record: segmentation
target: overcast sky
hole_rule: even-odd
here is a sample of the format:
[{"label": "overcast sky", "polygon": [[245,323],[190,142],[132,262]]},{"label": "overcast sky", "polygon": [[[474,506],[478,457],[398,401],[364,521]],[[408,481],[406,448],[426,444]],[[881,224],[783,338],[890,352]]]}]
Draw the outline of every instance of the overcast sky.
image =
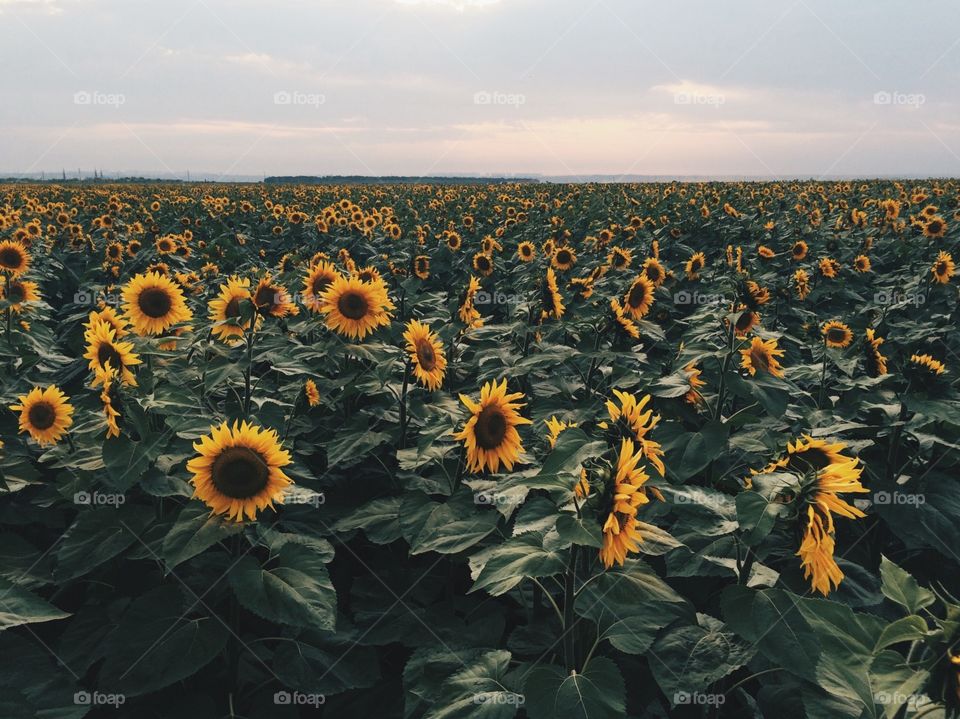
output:
[{"label": "overcast sky", "polygon": [[960,15],[955,0],[777,0],[650,2],[646,0],[141,0],[0,0],[0,44],[3,62],[0,110],[0,172],[121,171],[238,175],[283,174],[407,174],[491,173],[817,176],[960,175]]}]

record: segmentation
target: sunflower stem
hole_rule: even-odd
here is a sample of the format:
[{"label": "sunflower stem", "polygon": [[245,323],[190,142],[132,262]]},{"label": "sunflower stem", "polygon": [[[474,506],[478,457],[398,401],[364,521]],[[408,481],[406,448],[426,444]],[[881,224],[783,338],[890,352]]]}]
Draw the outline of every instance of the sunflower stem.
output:
[{"label": "sunflower stem", "polygon": [[570,555],[564,582],[563,634],[565,663],[568,670],[573,670],[577,669],[575,661],[575,638],[573,632],[574,618],[575,584],[576,566],[578,545],[572,544],[570,550]]},{"label": "sunflower stem", "polygon": [[819,409],[823,408],[825,381],[827,369],[827,360],[828,358],[826,342],[826,338],[824,335],[823,348],[823,356],[819,392],[817,405]]},{"label": "sunflower stem", "polygon": [[409,359],[404,364],[403,381],[399,407],[400,429],[399,449],[406,449],[407,421],[408,423],[407,410],[407,396],[408,392],[409,376],[411,368],[411,363]]}]

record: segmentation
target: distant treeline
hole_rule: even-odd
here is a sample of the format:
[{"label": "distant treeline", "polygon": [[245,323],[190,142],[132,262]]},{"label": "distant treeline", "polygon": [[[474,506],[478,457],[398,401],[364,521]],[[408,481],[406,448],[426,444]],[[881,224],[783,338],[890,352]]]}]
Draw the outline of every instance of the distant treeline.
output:
[{"label": "distant treeline", "polygon": [[448,184],[452,185],[471,184],[498,184],[538,182],[532,178],[474,177],[453,177],[445,176],[441,177],[425,176],[384,176],[380,177],[364,176],[271,176],[265,178],[264,182],[268,184],[379,184]]}]

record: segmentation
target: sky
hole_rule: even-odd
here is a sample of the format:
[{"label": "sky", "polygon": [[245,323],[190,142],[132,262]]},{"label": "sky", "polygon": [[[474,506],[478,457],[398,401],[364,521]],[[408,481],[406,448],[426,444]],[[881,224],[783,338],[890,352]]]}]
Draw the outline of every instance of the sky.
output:
[{"label": "sky", "polygon": [[954,0],[776,0],[681,1],[599,0],[0,0],[0,99],[0,174],[88,172],[221,178],[303,174],[412,175],[653,176],[848,177],[960,175],[960,19]]}]

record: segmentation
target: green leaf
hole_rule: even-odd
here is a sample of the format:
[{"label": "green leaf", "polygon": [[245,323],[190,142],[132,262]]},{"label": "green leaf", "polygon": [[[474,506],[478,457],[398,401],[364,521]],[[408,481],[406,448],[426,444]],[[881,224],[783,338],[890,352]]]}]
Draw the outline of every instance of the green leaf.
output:
[{"label": "green leaf", "polygon": [[525,702],[525,696],[508,688],[511,681],[507,676],[511,655],[509,651],[499,650],[484,653],[447,679],[440,689],[443,700],[424,715],[424,719],[464,719],[468,717],[479,719],[510,719]]},{"label": "green leaf", "polygon": [[500,515],[494,508],[475,504],[473,493],[463,488],[445,502],[434,502],[422,492],[408,493],[403,499],[399,514],[402,531],[409,544],[413,555],[433,551],[443,554],[452,554],[474,546],[496,528]]},{"label": "green leaf", "polygon": [[60,581],[65,581],[82,575],[101,564],[111,559],[135,543],[140,544],[140,537],[153,516],[153,510],[148,507],[122,504],[119,508],[106,507],[81,510],[73,523],[68,529],[58,550],[55,577]]},{"label": "green leaf", "polygon": [[162,555],[167,564],[167,569],[171,570],[181,563],[199,554],[219,541],[242,531],[242,524],[226,520],[221,516],[211,515],[206,506],[198,502],[190,502],[180,511],[175,522],[165,536],[162,547]]},{"label": "green leaf", "polygon": [[921,640],[926,636],[928,629],[926,622],[923,618],[917,615],[911,615],[902,618],[884,627],[874,649],[875,654],[897,643]]},{"label": "green leaf", "polygon": [[529,672],[524,683],[525,706],[529,719],[556,719],[560,717],[567,719],[620,719],[625,716],[625,684],[619,669],[615,663],[606,657],[594,657],[582,673],[568,672],[557,665],[540,665]]},{"label": "green leaf", "polygon": [[102,456],[106,472],[106,482],[111,488],[123,492],[135,485],[146,471],[151,462],[150,452],[158,448],[161,443],[162,436],[139,442],[135,442],[124,436],[108,439],[103,443]]},{"label": "green leaf", "polygon": [[65,613],[32,592],[5,579],[0,578],[0,631],[16,626],[51,621],[69,617],[70,613]]},{"label": "green leaf", "polygon": [[229,582],[241,604],[249,610],[268,620],[299,627],[333,631],[336,619],[336,594],[321,556],[307,547],[295,544],[286,544],[280,549],[278,567],[272,568],[262,567],[256,559],[249,555],[244,556],[230,572]]},{"label": "green leaf", "polygon": [[935,596],[931,591],[921,587],[911,575],[884,556],[881,559],[880,572],[882,583],[881,590],[884,596],[906,608],[911,614],[915,614],[921,609],[935,603]]},{"label": "green leaf", "polygon": [[334,529],[339,532],[346,532],[359,529],[364,531],[368,539],[376,544],[387,544],[399,538],[402,534],[398,518],[402,497],[383,497],[363,505],[347,516],[336,522]]},{"label": "green leaf", "polygon": [[512,538],[492,550],[470,592],[485,589],[491,596],[498,596],[507,592],[528,577],[540,578],[564,572],[568,553],[544,547],[545,532],[528,532],[516,537]]}]

